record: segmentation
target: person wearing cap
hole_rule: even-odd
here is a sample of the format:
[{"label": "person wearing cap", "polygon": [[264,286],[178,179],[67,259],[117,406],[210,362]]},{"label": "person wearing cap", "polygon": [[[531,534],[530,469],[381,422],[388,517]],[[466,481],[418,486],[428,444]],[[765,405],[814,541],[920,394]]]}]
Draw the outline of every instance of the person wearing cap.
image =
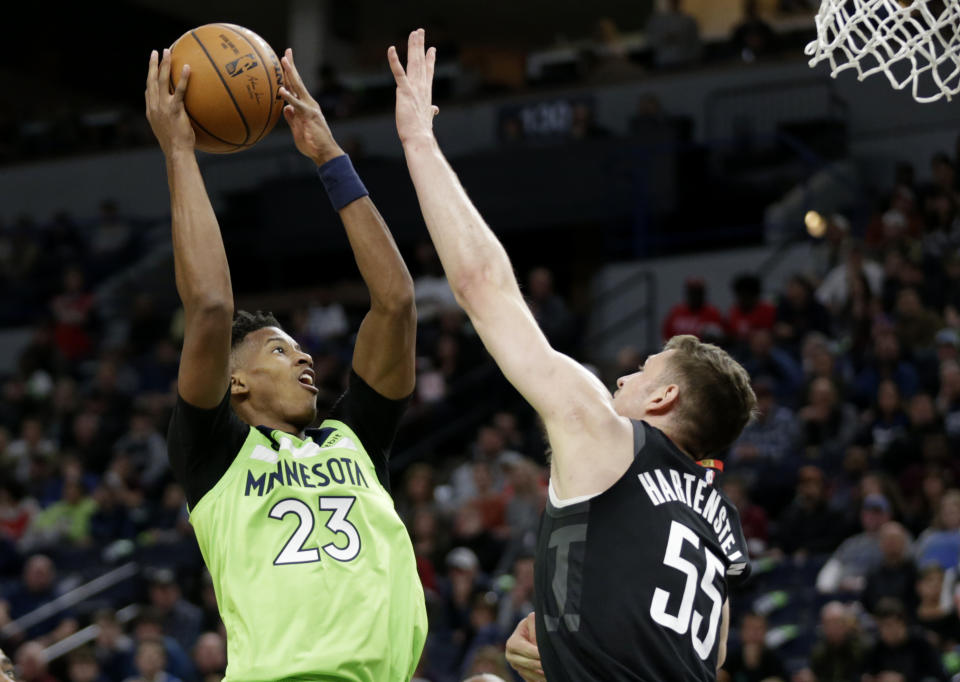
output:
[{"label": "person wearing cap", "polygon": [[883,555],[880,542],[880,528],[892,519],[892,510],[889,500],[883,495],[874,493],[866,496],[861,505],[860,520],[863,530],[842,543],[819,572],[816,583],[817,590],[822,594],[833,594],[845,592],[860,593],[865,586],[867,575],[883,564]]},{"label": "person wearing cap", "polygon": [[960,357],[960,334],[957,330],[950,327],[946,327],[937,332],[935,339],[935,345],[937,356],[937,360],[941,363],[948,360],[955,361]]},{"label": "person wearing cap", "polygon": [[164,634],[175,639],[185,651],[189,651],[201,633],[203,616],[201,609],[183,598],[180,587],[173,571],[168,568],[161,568],[152,572],[150,579],[149,596],[151,604],[156,607],[161,615]]},{"label": "person wearing cap", "polygon": [[688,277],[684,285],[684,301],[673,306],[664,320],[662,327],[663,339],[667,340],[676,335],[690,334],[701,338],[714,335],[718,329],[722,334],[726,329],[726,322],[719,310],[706,300],[706,285],[703,279],[699,277]]},{"label": "person wearing cap", "polygon": [[863,276],[867,281],[870,291],[875,295],[881,291],[884,277],[884,272],[881,265],[867,258],[862,244],[850,238],[844,245],[844,260],[828,273],[816,291],[816,297],[832,314],[836,315],[840,313],[848,303],[851,293],[850,282]]}]

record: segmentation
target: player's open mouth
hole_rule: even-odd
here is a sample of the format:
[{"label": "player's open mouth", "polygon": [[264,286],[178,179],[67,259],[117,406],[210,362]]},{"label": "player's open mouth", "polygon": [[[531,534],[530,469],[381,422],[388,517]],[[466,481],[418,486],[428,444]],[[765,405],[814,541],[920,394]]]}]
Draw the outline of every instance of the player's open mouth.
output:
[{"label": "player's open mouth", "polygon": [[298,379],[299,383],[313,393],[318,393],[318,389],[314,386],[315,376],[313,369],[307,369],[302,372]]}]

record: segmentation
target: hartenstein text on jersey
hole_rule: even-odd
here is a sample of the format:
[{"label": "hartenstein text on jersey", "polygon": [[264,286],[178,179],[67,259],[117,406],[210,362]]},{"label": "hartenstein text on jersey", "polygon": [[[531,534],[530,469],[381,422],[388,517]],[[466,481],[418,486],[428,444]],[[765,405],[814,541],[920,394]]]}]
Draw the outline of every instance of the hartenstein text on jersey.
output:
[{"label": "hartenstein text on jersey", "polygon": [[711,486],[709,496],[705,492],[708,482],[689,473],[681,473],[673,469],[667,469],[667,475],[660,468],[638,474],[639,479],[654,506],[669,502],[677,502],[685,504],[710,524],[716,534],[721,548],[730,563],[726,573],[730,575],[739,575],[746,569],[746,561],[735,561],[742,558],[744,553],[735,547],[736,537],[726,507],[721,504],[722,498],[719,492]]}]

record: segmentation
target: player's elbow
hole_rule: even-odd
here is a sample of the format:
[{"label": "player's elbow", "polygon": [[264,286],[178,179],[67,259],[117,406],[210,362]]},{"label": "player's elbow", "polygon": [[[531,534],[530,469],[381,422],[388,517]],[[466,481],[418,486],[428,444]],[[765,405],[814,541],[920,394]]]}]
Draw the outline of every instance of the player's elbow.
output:
[{"label": "player's elbow", "polygon": [[502,278],[496,268],[487,264],[481,264],[464,269],[450,281],[450,285],[458,304],[467,312],[480,309],[490,293],[499,289]]},{"label": "player's elbow", "polygon": [[198,295],[192,297],[188,300],[184,300],[184,310],[188,320],[201,320],[220,323],[232,324],[234,309],[232,298],[213,295]]},{"label": "player's elbow", "polygon": [[412,280],[409,275],[405,278],[392,283],[378,294],[372,293],[371,306],[384,313],[394,316],[403,316],[415,311],[415,294]]}]

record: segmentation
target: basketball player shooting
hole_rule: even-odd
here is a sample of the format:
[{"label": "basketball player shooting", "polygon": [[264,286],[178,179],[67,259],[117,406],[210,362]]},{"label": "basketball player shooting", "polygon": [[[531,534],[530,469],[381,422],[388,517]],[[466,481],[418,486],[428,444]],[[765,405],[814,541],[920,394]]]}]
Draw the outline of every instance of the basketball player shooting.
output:
[{"label": "basketball player shooting", "polygon": [[535,633],[543,675],[535,658],[511,656],[511,662],[526,679],[576,682],[628,680],[713,680],[724,659],[729,616],[728,585],[749,573],[747,550],[736,509],[714,485],[715,470],[698,461],[729,446],[750,419],[756,403],[746,371],[719,348],[686,335],[673,338],[634,373],[620,378],[614,396],[583,366],[551,348],[524,302],[505,250],[470,201],[434,138],[431,92],[436,52],[425,48],[422,29],[410,34],[406,70],[392,46],[387,56],[396,81],[396,125],[426,224],[454,293],[504,374],[542,417],[551,448],[549,497],[539,530],[535,575]]},{"label": "basketball player shooting", "polygon": [[[331,679],[371,682],[410,679],[419,660],[426,634],[426,611],[411,542],[390,498],[387,458],[399,420],[414,386],[415,313],[412,280],[384,222],[299,77],[289,49],[283,59],[285,115],[298,150],[317,164],[320,178],[345,227],[360,272],[370,292],[371,305],[357,333],[349,386],[319,428],[309,428],[318,416],[312,359],[271,315],[234,312],[230,274],[219,226],[203,183],[194,148],[195,136],[183,103],[190,75],[186,66],[173,94],[169,90],[170,56],[166,49],[161,60],[151,54],[145,93],[147,117],[166,158],[171,205],[176,284],[185,312],[185,330],[178,381],[178,400],[169,426],[168,445],[173,472],[184,488],[201,551],[212,576],[229,648],[226,680]],[[277,248],[297,248],[278,241]]]}]

